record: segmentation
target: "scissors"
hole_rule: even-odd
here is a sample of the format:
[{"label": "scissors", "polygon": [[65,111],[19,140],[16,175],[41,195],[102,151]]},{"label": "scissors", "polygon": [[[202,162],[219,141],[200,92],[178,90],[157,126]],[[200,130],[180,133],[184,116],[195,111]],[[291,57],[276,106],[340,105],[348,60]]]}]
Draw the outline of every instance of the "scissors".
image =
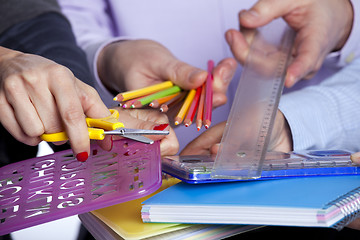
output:
[{"label": "scissors", "polygon": [[[88,129],[90,139],[99,140],[103,140],[105,137],[105,135],[117,135],[141,142],[145,143],[150,144],[154,143],[154,141],[142,135],[168,135],[169,131],[154,130],[136,129],[125,128],[124,124],[118,121],[119,116],[119,112],[114,109],[109,109],[111,114],[109,117],[101,118],[100,119],[86,118]],[[64,132],[56,132],[58,133],[43,134],[40,136],[43,141],[50,142],[55,142],[64,141],[68,140],[68,135]]]}]

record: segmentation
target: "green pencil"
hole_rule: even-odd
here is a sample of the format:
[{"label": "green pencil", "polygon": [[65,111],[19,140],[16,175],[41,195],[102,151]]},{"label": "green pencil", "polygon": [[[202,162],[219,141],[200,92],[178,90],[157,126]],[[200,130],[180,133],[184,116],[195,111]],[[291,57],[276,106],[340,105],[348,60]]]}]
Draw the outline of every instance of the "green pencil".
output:
[{"label": "green pencil", "polygon": [[181,88],[178,86],[174,86],[161,91],[160,91],[145,97],[139,99],[133,102],[132,103],[131,108],[139,108],[146,105],[150,104],[153,100],[157,99],[170,95],[174,94],[181,91]]}]

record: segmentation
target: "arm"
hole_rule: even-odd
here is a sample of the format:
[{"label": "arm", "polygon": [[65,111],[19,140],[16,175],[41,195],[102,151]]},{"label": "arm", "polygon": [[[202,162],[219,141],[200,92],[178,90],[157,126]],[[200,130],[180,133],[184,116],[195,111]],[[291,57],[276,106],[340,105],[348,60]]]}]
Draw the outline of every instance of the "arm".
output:
[{"label": "arm", "polygon": [[290,127],[293,141],[293,150],[306,149],[331,149],[335,148],[355,151],[359,150],[360,133],[359,135],[360,125],[359,119],[360,113],[360,96],[358,93],[360,90],[360,80],[359,76],[360,66],[360,59],[358,59],[318,85],[305,88],[301,90],[286,94],[281,99],[279,108],[285,116]]},{"label": "arm", "polygon": [[[117,28],[117,24],[113,19],[114,12],[111,5],[106,1],[93,1],[91,5],[77,1],[64,0],[60,0],[63,12],[67,15],[73,25],[74,30],[80,44],[86,52],[90,66],[97,81],[96,87],[106,104],[111,106],[113,96],[120,92],[143,87],[166,80],[170,80],[184,89],[191,89],[199,87],[205,81],[207,76],[206,71],[196,68],[185,63],[174,57],[171,52],[159,43],[149,40],[131,40],[127,37],[118,37]],[[234,59],[228,58],[220,62],[214,71],[214,106],[218,106],[224,104],[227,100],[225,93],[235,71],[237,65]]]},{"label": "arm", "polygon": [[[17,140],[32,145],[37,144],[40,140],[39,136],[43,133],[62,131],[64,127],[69,136],[71,145],[75,154],[89,153],[89,140],[85,119],[85,115],[98,118],[108,116],[109,112],[98,96],[95,90],[78,79],[79,78],[90,83],[92,78],[88,74],[87,66],[83,53],[76,45],[69,24],[64,17],[56,13],[42,14],[35,18],[15,25],[2,34],[0,38],[1,50],[0,68],[1,80],[1,106],[2,112],[7,114],[1,114],[1,123]],[[78,78],[75,77],[69,69],[73,71]],[[24,53],[31,53],[41,55],[39,56]],[[28,122],[32,123],[30,128]],[[19,50],[14,51],[9,49]]]}]

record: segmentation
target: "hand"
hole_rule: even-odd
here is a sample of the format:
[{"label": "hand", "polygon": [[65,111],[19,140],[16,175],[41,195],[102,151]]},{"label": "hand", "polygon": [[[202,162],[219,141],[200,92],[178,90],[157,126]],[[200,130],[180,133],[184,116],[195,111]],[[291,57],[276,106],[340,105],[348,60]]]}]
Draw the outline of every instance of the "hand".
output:
[{"label": "hand", "polygon": [[72,149],[79,160],[86,160],[90,150],[90,142],[85,117],[102,118],[110,115],[109,111],[103,103],[95,90],[79,80],[72,74],[70,70],[54,62],[39,56],[26,54],[0,47],[0,122],[15,139],[29,145],[36,145],[41,141],[40,136],[44,133],[53,133],[65,130],[69,138]]},{"label": "hand", "polygon": [[[169,130],[169,135],[147,135],[146,137],[150,138],[154,140],[160,140],[160,145],[161,155],[173,155],[177,153],[179,149],[179,144],[173,129],[169,127],[169,123],[168,119],[165,114],[163,114],[157,111],[142,109],[133,109],[131,110],[118,107],[114,109],[119,110],[119,120],[125,124],[125,127],[132,128],[140,129]],[[104,149],[108,148],[110,144],[109,139],[105,139],[99,142]],[[114,139],[119,137],[113,136],[113,140]]]},{"label": "hand", "polygon": [[[128,41],[121,41],[110,44],[103,49],[99,56],[97,63],[99,77],[105,86],[110,90],[117,92],[121,92],[140,88],[158,83],[162,81],[170,80],[184,89],[194,89],[202,85],[205,81],[207,77],[207,71],[202,70],[191,66],[175,58],[168,49],[156,42],[149,40],[130,40]],[[214,107],[219,106],[227,102],[226,92],[237,66],[236,60],[229,58],[223,60],[215,67],[213,73],[214,77],[213,90],[214,88],[213,103]],[[207,60],[204,58],[204,66]]]},{"label": "hand", "polygon": [[[226,122],[221,123],[216,125],[204,132],[190,143],[184,148],[180,155],[201,155],[216,154],[218,151],[220,142],[225,128]],[[290,128],[283,114],[278,109],[274,125],[271,136],[270,143],[268,149],[269,151],[273,151],[288,152],[292,150],[292,138]]]},{"label": "hand", "polygon": [[[333,51],[340,50],[346,42],[351,32],[353,19],[353,11],[352,6],[349,0],[342,1],[336,0],[311,0],[299,1],[259,0],[249,11],[244,10],[239,13],[239,20],[241,28],[256,28],[265,25],[275,18],[282,17],[297,33],[293,51],[294,59],[288,68],[284,86],[290,87],[303,78],[309,79],[319,70],[327,54]],[[242,63],[245,61],[249,48],[249,43],[243,35],[243,34],[235,30],[230,30],[226,32],[226,39],[236,59]]]}]

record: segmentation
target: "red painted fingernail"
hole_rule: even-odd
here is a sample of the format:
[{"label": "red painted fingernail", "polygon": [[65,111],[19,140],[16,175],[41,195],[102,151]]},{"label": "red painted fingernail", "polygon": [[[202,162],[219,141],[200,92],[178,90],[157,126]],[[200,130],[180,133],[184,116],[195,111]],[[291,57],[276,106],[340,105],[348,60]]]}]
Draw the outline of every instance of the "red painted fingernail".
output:
[{"label": "red painted fingernail", "polygon": [[168,124],[161,124],[156,126],[152,129],[155,130],[160,130],[160,131],[165,129],[170,125]]},{"label": "red painted fingernail", "polygon": [[77,160],[81,162],[85,162],[88,158],[88,153],[86,152],[80,152],[82,153],[78,153],[76,156]]}]

